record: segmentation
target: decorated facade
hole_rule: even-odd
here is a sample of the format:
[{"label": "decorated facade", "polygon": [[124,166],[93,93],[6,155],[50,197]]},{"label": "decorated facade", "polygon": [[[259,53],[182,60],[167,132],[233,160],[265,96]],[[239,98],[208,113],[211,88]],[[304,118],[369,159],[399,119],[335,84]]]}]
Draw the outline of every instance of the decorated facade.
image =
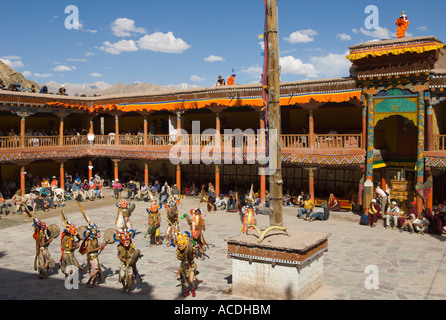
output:
[{"label": "decorated facade", "polygon": [[[4,133],[0,140],[0,179],[15,179],[20,188],[25,189],[27,174],[58,175],[62,184],[65,173],[81,169],[89,176],[105,171],[111,179],[119,178],[131,164],[146,184],[156,179],[165,179],[177,184],[183,194],[193,182],[198,187],[212,181],[217,194],[237,189],[246,191],[252,184],[264,202],[269,180],[264,170],[268,165],[267,128],[262,85],[236,85],[157,94],[129,95],[84,98],[0,91],[0,130]],[[282,83],[280,99],[282,130],[278,138],[281,142],[284,189],[296,194],[305,189],[315,199],[328,199],[329,193],[335,193],[347,209],[364,203],[370,195],[370,185],[379,185],[391,191],[398,181],[407,181],[406,188],[394,196],[401,200],[409,200],[416,195],[415,191],[431,177],[434,187],[427,203],[432,206],[434,200],[442,202],[445,194],[446,146],[446,114],[442,111],[445,103],[446,65],[444,44],[434,36],[369,42],[352,47],[347,57],[352,63],[349,77]],[[37,131],[50,128],[53,133],[49,135],[33,135]]]}]

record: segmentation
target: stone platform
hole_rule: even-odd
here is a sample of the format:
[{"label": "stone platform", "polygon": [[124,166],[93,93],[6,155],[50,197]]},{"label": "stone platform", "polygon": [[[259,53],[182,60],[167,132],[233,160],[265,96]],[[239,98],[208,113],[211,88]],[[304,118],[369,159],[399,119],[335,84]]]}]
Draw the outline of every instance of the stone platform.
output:
[{"label": "stone platform", "polygon": [[232,258],[232,268],[233,294],[255,299],[291,300],[303,299],[323,285],[323,253],[328,250],[328,238],[332,234],[307,232],[286,232],[274,230],[265,236],[262,242],[258,242],[259,236],[252,231],[227,240],[228,246],[228,256]]}]

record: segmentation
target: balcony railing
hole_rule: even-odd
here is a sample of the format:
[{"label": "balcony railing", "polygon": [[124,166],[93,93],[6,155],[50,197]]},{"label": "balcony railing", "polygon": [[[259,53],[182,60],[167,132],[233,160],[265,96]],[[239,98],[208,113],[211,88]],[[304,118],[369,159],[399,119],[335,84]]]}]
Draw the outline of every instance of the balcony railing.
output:
[{"label": "balcony railing", "polygon": [[439,151],[446,151],[446,135],[434,135],[434,150]]},{"label": "balcony railing", "polygon": [[[133,146],[144,146],[146,141],[148,146],[172,146],[177,144],[178,137],[175,135],[147,135],[146,140],[143,135],[120,135],[117,137],[113,134],[109,135],[85,135],[63,136],[61,144],[61,136],[24,136],[24,148],[45,147],[78,146],[96,145],[97,146],[112,146],[116,144],[118,138],[118,145]],[[242,134],[240,135],[222,135],[218,136],[210,135],[184,135],[180,136],[181,145],[198,146],[202,147],[207,146],[216,146],[218,139],[222,148],[261,148],[265,143],[263,137],[256,135],[250,135]],[[358,148],[362,148],[361,135],[353,134],[347,134],[343,135],[314,135],[314,148],[321,149],[337,149],[342,148],[347,149]],[[309,135],[290,135],[284,134],[280,138],[282,148],[304,149],[309,147]],[[0,149],[7,149],[22,148],[21,136],[8,137],[0,137]],[[446,150],[446,136],[436,136],[436,146],[437,150]]]}]

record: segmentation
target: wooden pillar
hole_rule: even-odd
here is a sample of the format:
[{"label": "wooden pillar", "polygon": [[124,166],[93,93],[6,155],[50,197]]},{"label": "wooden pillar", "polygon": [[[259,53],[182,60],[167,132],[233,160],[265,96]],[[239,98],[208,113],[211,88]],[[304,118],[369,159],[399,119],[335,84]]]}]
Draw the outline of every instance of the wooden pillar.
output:
[{"label": "wooden pillar", "polygon": [[89,160],[88,165],[88,182],[90,182],[90,181],[93,176],[93,164],[91,160]]},{"label": "wooden pillar", "polygon": [[89,132],[90,134],[94,134],[94,126],[93,117],[90,117],[89,120]]},{"label": "wooden pillar", "polygon": [[64,144],[64,117],[60,116],[62,117],[59,117],[60,122],[59,131],[59,146],[63,146]]},{"label": "wooden pillar", "polygon": [[433,207],[433,194],[434,192],[433,187],[434,189],[433,182],[433,178],[432,174],[431,169],[430,167],[426,167],[426,172],[427,180],[430,180],[432,183],[432,189],[428,196],[426,200],[426,208],[429,208],[431,211],[432,213]]},{"label": "wooden pillar", "polygon": [[119,129],[119,118],[117,114],[115,116],[115,144],[118,145],[120,144],[120,140],[119,135],[120,134]]},{"label": "wooden pillar", "polygon": [[114,180],[119,179],[119,161],[121,160],[112,160],[114,165]]},{"label": "wooden pillar", "polygon": [[148,144],[148,136],[147,138],[148,132],[148,125],[147,116],[144,116],[144,121],[143,125],[144,135],[143,139],[144,143],[144,146],[147,146]]},{"label": "wooden pillar", "polygon": [[[425,133],[425,115],[424,92],[419,92],[418,95],[418,139],[417,162],[417,184],[419,183],[424,184],[424,155],[425,141],[424,137]],[[419,213],[423,211],[423,199],[417,195],[416,199],[417,205],[417,210]]]},{"label": "wooden pillar", "polygon": [[25,144],[25,127],[26,117],[24,116],[21,117],[20,134],[20,138],[21,144],[20,144],[22,148],[26,147]]},{"label": "wooden pillar", "polygon": [[[176,166],[176,181],[177,187],[180,191],[180,195],[182,191],[181,184],[181,165],[179,162]],[[181,112],[177,112],[177,143],[180,143],[181,141],[181,117]]]},{"label": "wooden pillar", "polygon": [[364,187],[363,208],[367,208],[374,196],[373,175],[374,149],[375,112],[374,101],[373,95],[369,95],[367,100],[368,102],[367,113],[368,111],[367,122],[367,139],[366,146],[367,144],[366,155],[366,166]]},{"label": "wooden pillar", "polygon": [[386,178],[383,174],[383,176],[381,176],[381,189],[386,192],[387,192],[387,183]]},{"label": "wooden pillar", "polygon": [[[261,149],[265,150],[264,154],[266,155],[266,147],[265,126],[265,114],[262,110],[262,112],[260,112],[260,128],[261,132],[260,139],[259,145],[260,143],[260,149]],[[266,178],[265,173],[263,168],[261,168],[260,179],[260,202],[261,204],[265,204],[266,200]]]},{"label": "wooden pillar", "polygon": [[309,111],[309,148],[314,148],[314,112],[311,108]]},{"label": "wooden pillar", "polygon": [[367,141],[367,101],[364,102],[364,103],[362,115],[362,137],[361,148],[365,149],[366,151]]},{"label": "wooden pillar", "polygon": [[60,162],[60,187],[61,189],[65,189],[65,177],[64,166],[64,162]]},{"label": "wooden pillar", "polygon": [[309,168],[309,193],[314,204],[315,197],[314,186],[314,168]]},{"label": "wooden pillar", "polygon": [[149,182],[149,166],[148,162],[145,162],[144,165],[145,166],[144,169],[144,181],[146,186],[148,186]]},{"label": "wooden pillar", "polygon": [[427,105],[426,112],[426,150],[429,151],[433,151],[434,149],[433,127],[433,112],[432,107],[428,101],[429,100],[426,100]]},{"label": "wooden pillar", "polygon": [[277,168],[271,168],[275,171],[269,172],[270,186],[270,226],[283,226],[283,213],[282,208],[283,194],[282,159],[280,138],[281,130],[280,107],[280,77],[279,54],[278,10],[277,4],[277,0],[270,0],[267,2],[266,15],[266,27],[267,43],[268,67],[268,115],[269,143],[273,148],[275,154],[269,154],[271,164],[271,157],[275,157],[274,161]]},{"label": "wooden pillar", "polygon": [[26,173],[25,169],[25,165],[23,165],[21,166],[20,179],[20,188],[22,191],[22,196],[26,195],[25,194],[25,177]]},{"label": "wooden pillar", "polygon": [[[220,115],[217,111],[216,116],[216,126],[215,141],[215,145],[213,151],[215,152],[219,152],[221,155],[221,130]],[[215,165],[215,189],[216,195],[217,197],[220,193],[220,167],[218,163],[214,161]],[[216,161],[216,159],[214,156],[214,160]]]}]

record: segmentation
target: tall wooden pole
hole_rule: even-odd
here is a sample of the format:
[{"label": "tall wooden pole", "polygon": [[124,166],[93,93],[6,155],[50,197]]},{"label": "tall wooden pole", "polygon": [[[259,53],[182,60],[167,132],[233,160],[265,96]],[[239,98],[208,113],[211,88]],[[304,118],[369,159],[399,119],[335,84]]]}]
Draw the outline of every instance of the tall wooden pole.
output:
[{"label": "tall wooden pole", "polygon": [[[268,126],[270,150],[274,151],[269,153],[270,163],[275,162],[276,167],[271,170],[269,178],[270,182],[270,222],[271,226],[283,226],[282,201],[283,187],[281,164],[281,146],[279,136],[281,132],[280,99],[280,77],[279,54],[278,21],[278,11],[277,0],[266,0],[266,35],[267,39],[268,71],[267,75],[268,79]],[[272,134],[276,134],[276,139],[272,139]]]}]

